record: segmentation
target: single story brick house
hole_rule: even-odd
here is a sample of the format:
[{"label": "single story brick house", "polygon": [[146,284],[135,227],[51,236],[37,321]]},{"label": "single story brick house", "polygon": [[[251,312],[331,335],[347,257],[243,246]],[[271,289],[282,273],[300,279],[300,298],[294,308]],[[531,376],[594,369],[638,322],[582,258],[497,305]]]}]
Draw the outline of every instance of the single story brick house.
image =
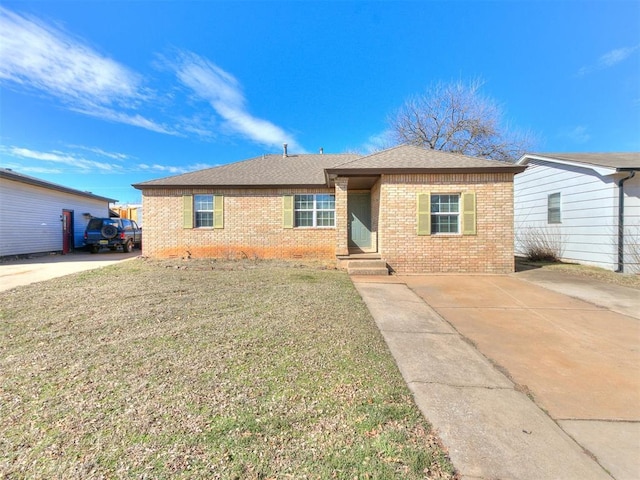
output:
[{"label": "single story brick house", "polygon": [[404,145],[365,156],[350,154],[286,154],[272,154],[200,171],[134,184],[142,192],[145,215],[145,238],[143,254],[150,257],[287,258],[311,258],[342,261],[366,254],[379,257],[396,273],[463,272],[507,273],[514,270],[513,231],[513,176],[527,167]]}]

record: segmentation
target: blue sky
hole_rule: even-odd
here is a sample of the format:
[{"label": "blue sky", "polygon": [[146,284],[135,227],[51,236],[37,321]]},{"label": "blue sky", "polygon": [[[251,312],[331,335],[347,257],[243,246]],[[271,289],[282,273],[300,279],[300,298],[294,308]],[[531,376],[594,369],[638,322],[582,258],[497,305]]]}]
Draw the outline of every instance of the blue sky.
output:
[{"label": "blue sky", "polygon": [[386,133],[388,117],[409,97],[420,93],[435,82],[483,80],[482,92],[502,105],[506,127],[535,133],[537,152],[640,151],[640,1],[494,1],[490,2],[378,1],[254,1],[1,1],[0,6],[0,166],[52,182],[131,203],[139,202],[142,196],[130,184],[281,151],[284,141],[292,152],[314,152],[323,146],[325,153],[371,150]]}]

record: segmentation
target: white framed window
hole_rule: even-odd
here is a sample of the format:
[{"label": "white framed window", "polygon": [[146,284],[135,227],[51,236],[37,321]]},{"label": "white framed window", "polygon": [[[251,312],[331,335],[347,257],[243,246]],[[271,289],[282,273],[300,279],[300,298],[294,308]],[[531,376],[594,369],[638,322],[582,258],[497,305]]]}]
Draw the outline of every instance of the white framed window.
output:
[{"label": "white framed window", "polygon": [[214,227],[214,195],[200,194],[198,195],[194,195],[194,212],[195,228],[206,227]]},{"label": "white framed window", "polygon": [[294,215],[295,227],[335,227],[335,195],[331,194],[299,194],[294,196]]},{"label": "white framed window", "polygon": [[548,194],[548,224],[561,224],[561,192],[556,192],[558,193]]},{"label": "white framed window", "polygon": [[456,234],[460,233],[460,194],[432,194],[430,199],[431,211],[431,234]]}]

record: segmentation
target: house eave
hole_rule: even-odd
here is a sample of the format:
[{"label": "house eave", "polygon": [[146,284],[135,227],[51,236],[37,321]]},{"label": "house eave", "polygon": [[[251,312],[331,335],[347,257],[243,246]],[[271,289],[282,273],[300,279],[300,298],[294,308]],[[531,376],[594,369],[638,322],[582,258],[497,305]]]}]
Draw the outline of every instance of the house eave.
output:
[{"label": "house eave", "polygon": [[626,172],[638,169],[631,167],[611,167],[590,163],[554,158],[553,156],[530,154],[525,154],[515,163],[518,165],[528,165],[529,161],[536,160],[561,165],[571,166],[586,169],[592,170],[601,176],[608,176],[620,172]]},{"label": "house eave", "polygon": [[245,190],[258,189],[262,190],[267,189],[317,189],[328,188],[327,183],[321,184],[244,184],[240,185],[236,184],[156,184],[152,185],[138,184],[132,184],[134,188],[142,191],[147,190],[172,189],[206,189],[217,190],[228,189]]},{"label": "house eave", "polygon": [[117,203],[116,199],[100,196],[89,192],[85,192],[60,185],[55,184],[42,180],[18,174],[6,169],[2,169],[0,172],[0,178],[4,178],[9,180],[50,190],[100,201],[104,201],[110,203]]},{"label": "house eave", "polygon": [[489,174],[498,173],[519,173],[525,170],[527,166],[506,166],[493,168],[489,167],[474,167],[416,168],[397,168],[363,169],[327,169],[326,171],[328,176],[367,176],[387,174],[431,174],[454,173],[485,173]]}]

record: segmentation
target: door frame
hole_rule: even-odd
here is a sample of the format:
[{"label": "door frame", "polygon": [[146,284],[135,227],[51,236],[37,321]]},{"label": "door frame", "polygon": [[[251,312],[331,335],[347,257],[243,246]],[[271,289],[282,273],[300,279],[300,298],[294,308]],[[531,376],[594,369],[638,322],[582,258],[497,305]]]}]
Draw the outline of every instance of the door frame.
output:
[{"label": "door frame", "polygon": [[74,210],[63,209],[61,217],[62,229],[62,253],[67,254],[71,252],[75,247],[74,242]]},{"label": "door frame", "polygon": [[[371,208],[371,191],[357,191],[355,192],[348,192],[347,199],[347,220],[348,224],[347,231],[348,236],[347,241],[348,248],[351,253],[372,253],[377,251],[377,243],[374,239],[372,228],[373,222]],[[351,206],[353,205],[350,200],[356,196],[366,196],[368,200],[366,204],[368,220],[368,225],[364,224],[369,233],[369,246],[356,246],[352,241],[352,231],[351,227],[352,223],[351,216],[352,211]]]}]

